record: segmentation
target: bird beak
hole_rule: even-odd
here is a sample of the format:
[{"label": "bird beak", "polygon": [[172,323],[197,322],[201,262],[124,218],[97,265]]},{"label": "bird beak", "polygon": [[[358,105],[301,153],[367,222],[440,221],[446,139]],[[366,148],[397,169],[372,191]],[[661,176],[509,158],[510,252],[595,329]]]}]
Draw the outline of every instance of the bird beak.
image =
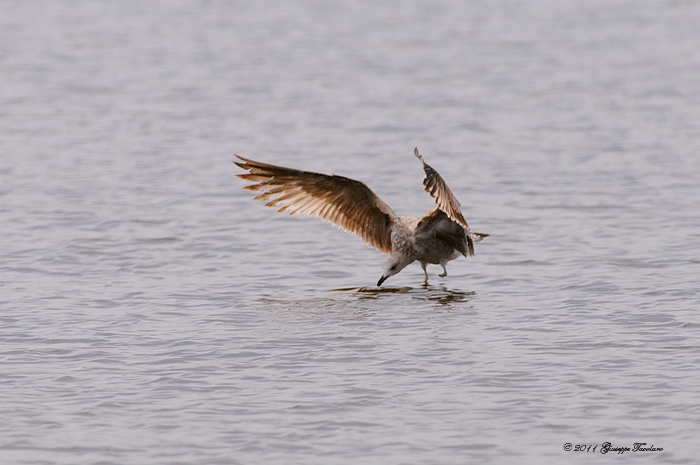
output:
[{"label": "bird beak", "polygon": [[377,283],[377,285],[378,287],[382,285],[382,283],[389,277],[383,276],[382,276]]}]

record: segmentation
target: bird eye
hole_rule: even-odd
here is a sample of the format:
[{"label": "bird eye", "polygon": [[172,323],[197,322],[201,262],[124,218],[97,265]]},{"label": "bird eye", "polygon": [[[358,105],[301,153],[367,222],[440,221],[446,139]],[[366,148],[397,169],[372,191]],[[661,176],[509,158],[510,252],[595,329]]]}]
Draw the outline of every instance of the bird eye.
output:
[{"label": "bird eye", "polygon": [[392,265],[394,266],[391,266],[390,270],[392,270],[392,271],[396,269],[397,267],[397,265]]}]

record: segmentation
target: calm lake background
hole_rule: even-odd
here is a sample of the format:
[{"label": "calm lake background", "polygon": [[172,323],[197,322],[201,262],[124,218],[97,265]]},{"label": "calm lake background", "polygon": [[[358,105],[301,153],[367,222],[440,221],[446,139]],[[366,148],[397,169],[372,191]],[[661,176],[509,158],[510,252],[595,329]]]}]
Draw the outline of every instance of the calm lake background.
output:
[{"label": "calm lake background", "polygon": [[[700,439],[700,2],[683,0],[453,1],[57,1],[0,2],[0,462],[4,464],[423,464],[698,463]],[[400,215],[421,216],[435,205],[422,188],[423,171],[412,153],[415,145],[450,184],[472,229],[492,235],[476,246],[476,256],[451,262],[445,279],[431,266],[429,287],[417,263],[375,288],[385,256],[358,239],[314,218],[279,215],[242,189],[233,153],[257,160],[363,180]],[[605,441],[618,448],[644,442],[662,451],[599,454]],[[595,452],[564,451],[566,444],[598,446]]]}]

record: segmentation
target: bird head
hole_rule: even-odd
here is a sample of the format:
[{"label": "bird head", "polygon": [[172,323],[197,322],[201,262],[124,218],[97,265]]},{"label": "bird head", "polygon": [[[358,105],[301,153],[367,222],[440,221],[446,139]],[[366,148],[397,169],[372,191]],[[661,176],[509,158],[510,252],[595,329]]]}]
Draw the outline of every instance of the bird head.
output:
[{"label": "bird head", "polygon": [[390,277],[394,275],[399,273],[400,271],[414,260],[410,258],[402,256],[391,256],[383,265],[383,274],[378,281],[377,286],[381,286],[384,281]]}]

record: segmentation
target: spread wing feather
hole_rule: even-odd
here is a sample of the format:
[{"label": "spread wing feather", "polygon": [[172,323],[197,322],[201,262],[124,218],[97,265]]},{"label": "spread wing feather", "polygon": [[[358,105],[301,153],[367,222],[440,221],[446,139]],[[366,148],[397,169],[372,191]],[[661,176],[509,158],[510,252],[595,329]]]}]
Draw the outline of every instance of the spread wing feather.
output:
[{"label": "spread wing feather", "polygon": [[460,210],[461,205],[437,171],[425,163],[417,148],[415,148],[414,153],[416,157],[420,159],[423,164],[425,174],[425,178],[423,182],[425,189],[436,201],[437,207],[442,211],[446,213],[449,218],[464,227],[469,231],[469,227]]},{"label": "spread wing feather", "polygon": [[281,206],[279,212],[288,211],[291,216],[304,213],[318,217],[339,227],[344,230],[358,235],[372,246],[385,253],[391,253],[391,225],[396,216],[392,209],[378,197],[363,183],[346,177],[309,172],[286,168],[258,162],[235,155],[242,161],[233,163],[249,172],[236,176],[257,183],[244,188],[253,191],[263,191],[254,199],[264,201],[268,207]]}]

